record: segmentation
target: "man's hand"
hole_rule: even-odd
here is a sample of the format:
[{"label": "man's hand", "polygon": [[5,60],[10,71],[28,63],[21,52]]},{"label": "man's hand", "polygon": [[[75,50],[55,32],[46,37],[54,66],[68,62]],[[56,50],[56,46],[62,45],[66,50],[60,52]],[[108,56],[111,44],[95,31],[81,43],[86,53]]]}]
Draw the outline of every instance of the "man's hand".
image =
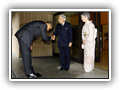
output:
[{"label": "man's hand", "polygon": [[32,49],[32,45],[30,49],[31,51]]},{"label": "man's hand", "polygon": [[54,39],[55,41],[55,36],[51,36],[53,41]]},{"label": "man's hand", "polygon": [[72,45],[72,43],[69,43],[69,47],[73,46]]}]

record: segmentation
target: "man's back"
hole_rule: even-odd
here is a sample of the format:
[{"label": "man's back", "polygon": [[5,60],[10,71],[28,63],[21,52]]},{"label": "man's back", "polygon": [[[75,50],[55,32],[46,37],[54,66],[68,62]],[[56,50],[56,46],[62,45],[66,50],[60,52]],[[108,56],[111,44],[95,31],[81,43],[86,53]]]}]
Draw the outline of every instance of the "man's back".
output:
[{"label": "man's back", "polygon": [[47,41],[49,37],[46,35],[46,30],[47,26],[45,22],[41,21],[33,21],[28,23],[22,27],[16,32],[15,36],[20,39],[29,47],[31,46],[32,41],[35,36],[42,35],[42,38],[45,39],[45,37]]}]

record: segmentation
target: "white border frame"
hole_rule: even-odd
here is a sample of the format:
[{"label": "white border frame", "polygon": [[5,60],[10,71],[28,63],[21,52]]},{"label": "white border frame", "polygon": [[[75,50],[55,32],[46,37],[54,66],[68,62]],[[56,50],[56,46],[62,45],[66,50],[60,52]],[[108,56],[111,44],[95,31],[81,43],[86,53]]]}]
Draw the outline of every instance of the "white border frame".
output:
[{"label": "white border frame", "polygon": [[[9,12],[9,80],[12,81],[110,81],[111,79],[111,10],[109,9],[10,9]],[[90,12],[88,11],[92,12],[96,12],[94,11],[99,12],[109,12],[108,16],[109,15],[108,21],[109,19],[109,26],[108,24],[109,28],[109,72],[108,70],[109,74],[108,72],[109,76],[109,79],[78,79],[80,78],[76,79],[11,79],[11,72],[12,74],[11,70],[12,72],[11,68],[12,70],[11,65],[12,61],[11,63],[12,60],[10,59],[12,59],[11,54],[11,42],[12,44],[11,39],[12,39],[11,35],[12,27],[11,28],[12,24],[12,15],[11,17],[13,11],[14,12],[28,12],[28,11],[32,12],[32,11],[47,12],[80,12],[85,11],[83,12],[87,11]]]}]

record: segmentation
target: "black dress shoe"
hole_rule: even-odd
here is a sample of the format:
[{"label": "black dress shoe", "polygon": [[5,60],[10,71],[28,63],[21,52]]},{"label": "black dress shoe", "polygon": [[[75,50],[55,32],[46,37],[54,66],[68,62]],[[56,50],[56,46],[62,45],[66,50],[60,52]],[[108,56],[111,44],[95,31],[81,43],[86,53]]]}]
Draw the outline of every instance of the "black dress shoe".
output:
[{"label": "black dress shoe", "polygon": [[68,71],[68,69],[64,69],[67,71]]},{"label": "black dress shoe", "polygon": [[63,70],[63,68],[60,68],[60,70]]},{"label": "black dress shoe", "polygon": [[41,77],[42,75],[38,73],[34,73],[37,77]]},{"label": "black dress shoe", "polygon": [[38,77],[34,74],[25,75],[29,78],[36,78]]}]

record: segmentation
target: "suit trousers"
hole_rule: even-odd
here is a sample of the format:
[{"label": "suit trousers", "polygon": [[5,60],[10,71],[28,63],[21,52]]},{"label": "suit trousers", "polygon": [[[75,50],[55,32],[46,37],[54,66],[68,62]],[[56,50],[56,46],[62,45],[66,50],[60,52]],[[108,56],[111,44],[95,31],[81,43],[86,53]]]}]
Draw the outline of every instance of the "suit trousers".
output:
[{"label": "suit trousers", "polygon": [[[70,47],[59,47],[60,55],[61,68],[65,69],[69,69],[70,67]],[[66,59],[65,61],[65,57],[66,55]]]},{"label": "suit trousers", "polygon": [[30,73],[35,73],[33,68],[32,65],[31,52],[30,47],[29,49],[25,43],[24,45],[24,42],[20,39],[18,39],[19,44],[20,48],[20,50],[22,57],[24,68],[26,76],[27,75],[32,74]]}]

